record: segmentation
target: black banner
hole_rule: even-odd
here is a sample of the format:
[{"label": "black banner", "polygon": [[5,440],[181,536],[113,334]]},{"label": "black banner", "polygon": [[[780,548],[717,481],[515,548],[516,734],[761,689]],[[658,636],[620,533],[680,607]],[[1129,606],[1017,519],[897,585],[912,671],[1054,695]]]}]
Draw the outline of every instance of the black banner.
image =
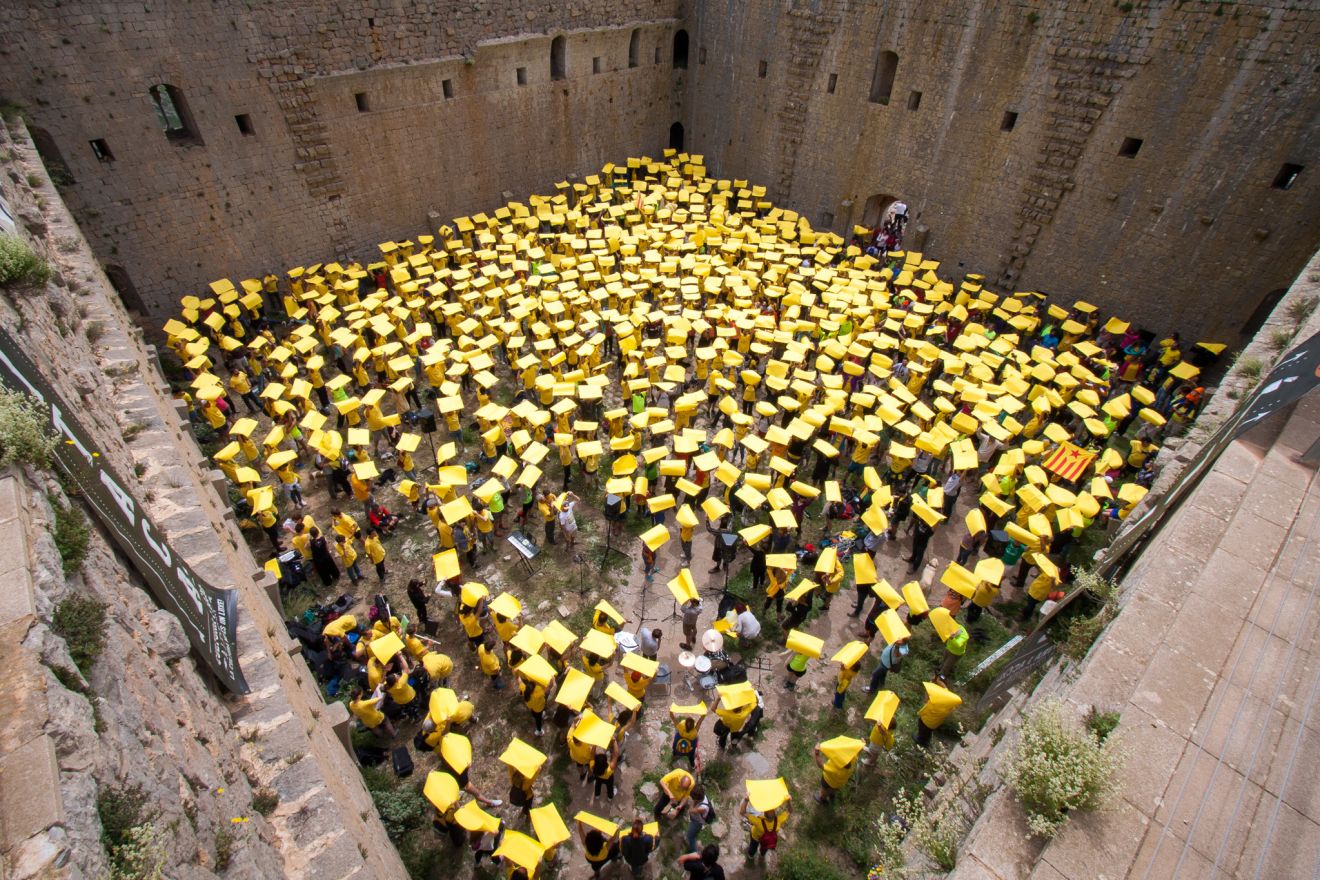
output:
[{"label": "black banner", "polygon": [[171,548],[125,487],[129,485],[115,474],[83,428],[72,417],[68,409],[9,334],[0,327],[0,381],[42,400],[49,408],[51,426],[59,439],[54,456],[56,463],[78,487],[83,499],[150,587],[158,603],[180,620],[195,650],[230,691],[246,694],[249,690],[239,667],[236,640],[237,606],[235,589],[218,589],[205,583]]}]

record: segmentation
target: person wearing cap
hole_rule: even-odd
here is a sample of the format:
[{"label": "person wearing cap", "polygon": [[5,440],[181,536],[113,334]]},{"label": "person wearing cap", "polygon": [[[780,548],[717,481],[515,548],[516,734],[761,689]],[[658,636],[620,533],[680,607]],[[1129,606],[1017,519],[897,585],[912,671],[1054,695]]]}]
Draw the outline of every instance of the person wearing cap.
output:
[{"label": "person wearing cap", "polygon": [[682,769],[674,769],[659,780],[660,793],[653,809],[654,819],[672,819],[688,807],[695,784],[695,780],[692,774]]}]

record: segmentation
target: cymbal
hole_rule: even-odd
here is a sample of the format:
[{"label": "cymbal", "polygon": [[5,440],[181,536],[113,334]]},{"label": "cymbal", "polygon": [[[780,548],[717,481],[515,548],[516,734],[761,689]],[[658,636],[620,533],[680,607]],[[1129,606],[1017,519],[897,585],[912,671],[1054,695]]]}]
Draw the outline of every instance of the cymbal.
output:
[{"label": "cymbal", "polygon": [[691,651],[682,651],[678,656],[678,661],[679,665],[685,668],[691,668],[695,665],[696,657]]}]

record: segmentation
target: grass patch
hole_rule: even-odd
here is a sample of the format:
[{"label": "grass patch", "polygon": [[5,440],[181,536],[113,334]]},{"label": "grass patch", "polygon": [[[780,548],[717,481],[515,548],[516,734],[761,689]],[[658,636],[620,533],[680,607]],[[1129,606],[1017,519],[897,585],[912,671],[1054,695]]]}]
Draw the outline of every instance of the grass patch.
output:
[{"label": "grass patch", "polygon": [[71,595],[56,607],[52,621],[52,629],[67,642],[72,659],[84,677],[89,676],[104,646],[104,627],[106,615],[105,606],[97,600],[79,595]]},{"label": "grass patch", "polygon": [[1254,356],[1240,354],[1233,363],[1232,373],[1250,382],[1257,382],[1263,373],[1265,365],[1262,359]]},{"label": "grass patch", "polygon": [[76,505],[63,505],[53,497],[48,498],[53,509],[55,518],[53,536],[58,551],[61,558],[63,571],[66,577],[80,570],[89,549],[90,533],[86,517],[81,508]]},{"label": "grass patch", "polygon": [[[1314,311],[1320,299],[1314,296],[1296,298],[1290,302],[1286,310],[1287,317],[1295,324],[1300,325],[1307,320]],[[1314,276],[1309,280],[1313,282],[1320,280],[1320,277]]]},{"label": "grass patch", "polygon": [[280,799],[278,792],[269,788],[263,787],[258,789],[254,792],[252,804],[254,810],[264,816],[268,816],[275,810],[279,803]]}]

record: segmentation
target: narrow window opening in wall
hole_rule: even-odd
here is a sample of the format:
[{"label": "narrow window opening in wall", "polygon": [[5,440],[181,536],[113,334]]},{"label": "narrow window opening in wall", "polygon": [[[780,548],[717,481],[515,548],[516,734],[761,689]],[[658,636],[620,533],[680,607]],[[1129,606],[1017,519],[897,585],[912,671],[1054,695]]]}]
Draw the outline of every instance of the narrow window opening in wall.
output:
[{"label": "narrow window opening in wall", "polygon": [[838,77],[837,74],[830,74],[828,78],[827,87],[827,94],[834,94],[836,90]]},{"label": "narrow window opening in wall", "polygon": [[1281,167],[1272,184],[1273,189],[1287,190],[1291,188],[1300,174],[1305,169],[1302,165],[1290,163],[1284,163]]},{"label": "narrow window opening in wall", "polygon": [[373,29],[375,26],[375,21],[374,17],[370,17],[367,19],[368,27]]},{"label": "narrow window opening in wall", "polygon": [[550,63],[552,80],[565,80],[567,67],[566,60],[566,39],[563,35],[553,38],[551,45],[551,54]]},{"label": "narrow window opening in wall", "polygon": [[639,66],[640,36],[640,30],[635,29],[631,32],[628,51],[628,68],[635,68]]},{"label": "narrow window opening in wall", "polygon": [[525,86],[527,83],[527,67],[518,67],[516,70],[516,83],[520,86]]},{"label": "narrow window opening in wall", "polygon": [[834,213],[826,211],[821,214],[821,227],[827,229],[833,226],[834,222]]},{"label": "narrow window opening in wall", "polygon": [[675,69],[686,69],[688,65],[689,43],[689,37],[687,31],[681,29],[675,33],[673,40],[672,55],[672,64]]},{"label": "narrow window opening in wall", "polygon": [[598,55],[592,59],[593,74],[599,74],[601,71],[601,59]]},{"label": "narrow window opening in wall", "polygon": [[200,145],[202,142],[183,95],[177,87],[167,84],[158,84],[151,87],[149,91],[158,119],[167,138],[182,145]]},{"label": "narrow window opening in wall", "polygon": [[239,114],[235,116],[236,125],[243,136],[255,136],[255,131],[252,122],[248,114]]},{"label": "narrow window opening in wall", "polygon": [[700,65],[703,65],[707,63],[707,49],[704,47],[700,47],[698,55]]},{"label": "narrow window opening in wall", "polygon": [[658,65],[661,64],[662,57],[661,46],[656,46],[654,53],[654,64]]},{"label": "narrow window opening in wall", "polygon": [[1018,117],[1018,113],[1014,111],[1005,111],[1001,121],[1000,130],[1004,132],[1010,132],[1014,130]]},{"label": "narrow window opening in wall", "polygon": [[768,63],[764,60],[760,60],[758,63],[758,78],[766,78],[768,71]]},{"label": "narrow window opening in wall", "polygon": [[76,182],[56,143],[48,131],[40,127],[29,124],[28,128],[35,147],[53,183],[58,186],[70,186]]},{"label": "narrow window opening in wall", "polygon": [[907,107],[910,111],[915,111],[919,109],[922,97],[922,92],[914,90],[910,92]]},{"label": "narrow window opening in wall", "polygon": [[1136,157],[1142,146],[1143,140],[1138,138],[1126,137],[1123,141],[1118,152],[1118,156],[1126,158],[1131,158]]},{"label": "narrow window opening in wall", "polygon": [[90,141],[90,145],[95,157],[102,162],[114,162],[114,157],[106,141],[98,138]]},{"label": "narrow window opening in wall", "polygon": [[442,81],[442,94],[445,99],[450,99],[454,97],[452,79],[446,79]]},{"label": "narrow window opening in wall", "polygon": [[370,108],[368,96],[365,92],[361,93],[355,93],[354,98],[357,110],[362,113],[369,112]]},{"label": "narrow window opening in wall", "polygon": [[899,59],[897,54],[891,51],[882,51],[878,57],[873,75],[869,98],[871,102],[887,105],[890,99],[896,74],[897,65]]}]

